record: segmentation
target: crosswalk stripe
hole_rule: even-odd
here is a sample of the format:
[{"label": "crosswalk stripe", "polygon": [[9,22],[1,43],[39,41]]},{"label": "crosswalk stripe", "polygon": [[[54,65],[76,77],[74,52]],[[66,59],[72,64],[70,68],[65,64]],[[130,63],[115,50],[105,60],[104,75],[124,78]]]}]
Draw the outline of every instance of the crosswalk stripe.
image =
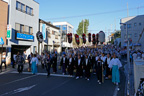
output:
[{"label": "crosswalk stripe", "polygon": [[[62,77],[66,77],[73,78],[75,76],[70,77],[69,75],[65,75],[57,74],[50,74],[50,76]],[[42,75],[46,76],[48,74],[46,73],[38,73],[35,75]],[[29,72],[22,72],[22,74],[28,74],[29,75],[33,73]],[[19,73],[16,71],[12,71],[14,72],[10,72],[13,73]]]}]

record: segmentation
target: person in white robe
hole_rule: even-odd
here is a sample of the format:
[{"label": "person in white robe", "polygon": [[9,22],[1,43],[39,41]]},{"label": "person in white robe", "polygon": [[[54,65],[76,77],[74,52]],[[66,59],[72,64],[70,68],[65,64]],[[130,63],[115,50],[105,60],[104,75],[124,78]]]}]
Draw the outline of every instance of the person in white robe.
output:
[{"label": "person in white robe", "polygon": [[112,60],[111,60],[109,64],[109,68],[113,69],[112,70],[112,82],[117,85],[118,85],[119,82],[120,84],[120,79],[119,68],[123,66],[122,65],[119,59],[117,57],[116,59],[116,54],[114,54],[114,56]]},{"label": "person in white robe", "polygon": [[35,53],[31,61],[32,67],[31,65],[32,74],[36,74],[37,72],[38,61],[38,57],[37,59],[36,55]]}]

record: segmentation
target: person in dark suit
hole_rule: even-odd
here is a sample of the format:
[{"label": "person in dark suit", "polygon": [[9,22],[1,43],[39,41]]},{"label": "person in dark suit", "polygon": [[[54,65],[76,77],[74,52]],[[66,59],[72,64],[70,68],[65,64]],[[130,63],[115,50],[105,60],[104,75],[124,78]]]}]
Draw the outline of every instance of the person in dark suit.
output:
[{"label": "person in dark suit", "polygon": [[55,53],[52,59],[52,61],[53,73],[56,73],[57,71],[57,57]]},{"label": "person in dark suit", "polygon": [[83,67],[85,71],[85,78],[89,81],[90,76],[90,72],[91,64],[90,60],[86,54],[85,59],[83,65]]},{"label": "person in dark suit", "polygon": [[96,71],[98,82],[100,85],[102,82],[102,66],[103,62],[100,58],[99,56],[98,59],[96,66],[98,67],[96,67]]},{"label": "person in dark suit", "polygon": [[82,66],[82,60],[80,55],[78,55],[78,58],[75,66],[77,70],[76,73],[76,79],[82,78],[83,73]]},{"label": "person in dark suit", "polygon": [[110,54],[107,54],[107,56],[105,64],[106,72],[105,79],[108,79],[108,76],[112,74],[109,67],[108,67],[111,60]]},{"label": "person in dark suit", "polygon": [[62,72],[64,76],[66,73],[67,63],[68,65],[67,61],[68,61],[66,57],[66,53],[65,55],[64,53],[60,63],[60,66],[62,66]]},{"label": "person in dark suit", "polygon": [[73,73],[74,65],[74,58],[73,60],[72,55],[70,55],[68,61],[68,72],[71,77],[72,77]]}]

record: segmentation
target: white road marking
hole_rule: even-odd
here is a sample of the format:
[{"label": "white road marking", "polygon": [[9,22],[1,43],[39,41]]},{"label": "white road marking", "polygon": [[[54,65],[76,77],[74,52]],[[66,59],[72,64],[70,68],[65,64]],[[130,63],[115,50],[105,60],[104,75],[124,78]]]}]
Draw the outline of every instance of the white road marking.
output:
[{"label": "white road marking", "polygon": [[[55,74],[50,74],[50,76],[52,76],[62,77],[66,77],[73,78],[68,75]],[[38,73],[35,75],[45,75],[46,77],[47,73]],[[30,72],[24,72],[21,74],[33,74]],[[19,73],[16,71],[12,71],[14,72],[10,72],[13,73]],[[73,75],[73,77],[74,77],[74,76]]]},{"label": "white road marking", "polygon": [[37,85],[32,85],[32,86],[21,88],[19,88],[15,90],[5,93],[1,95],[0,96],[3,96],[13,94],[19,93],[25,91],[29,90],[36,86]]},{"label": "white road marking", "polygon": [[0,85],[1,86],[7,85],[13,83],[24,80],[30,78],[37,76],[38,75],[34,75],[30,76],[23,78],[10,82]]}]

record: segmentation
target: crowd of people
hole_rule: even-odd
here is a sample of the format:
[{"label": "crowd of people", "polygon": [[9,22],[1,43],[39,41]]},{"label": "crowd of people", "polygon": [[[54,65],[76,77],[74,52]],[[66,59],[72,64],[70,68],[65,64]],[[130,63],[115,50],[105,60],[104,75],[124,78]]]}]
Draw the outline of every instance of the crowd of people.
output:
[{"label": "crowd of people", "polygon": [[[65,51],[64,50],[60,56],[61,57],[60,62],[61,63],[56,63],[58,62],[57,58],[58,58],[57,52],[55,52],[52,54],[46,51],[40,55],[36,52],[34,53],[36,54],[31,53],[28,57],[29,68],[28,69],[29,73],[31,70],[32,74],[36,74],[38,72],[37,67],[40,63],[43,70],[44,69],[45,69],[47,73],[47,76],[50,76],[51,69],[52,67],[53,73],[57,73],[57,69],[58,69],[62,70],[62,74],[64,75],[68,75],[71,77],[75,77],[76,79],[83,78],[84,78],[89,81],[91,77],[91,73],[96,74],[97,79],[99,84],[101,84],[103,83],[105,79],[112,79],[112,82],[117,85],[120,83],[120,75],[119,70],[122,66],[121,61],[120,62],[121,57],[126,57],[126,49],[118,48],[120,47],[108,46],[103,46],[103,48],[93,48],[83,47],[71,49],[69,49]],[[23,69],[24,59],[22,55],[18,52],[16,56],[15,63],[16,64],[18,64],[18,72],[21,73],[22,73]],[[130,59],[132,59],[131,61],[134,59],[139,57],[144,58],[144,53],[138,50],[139,51],[130,50]]]}]

